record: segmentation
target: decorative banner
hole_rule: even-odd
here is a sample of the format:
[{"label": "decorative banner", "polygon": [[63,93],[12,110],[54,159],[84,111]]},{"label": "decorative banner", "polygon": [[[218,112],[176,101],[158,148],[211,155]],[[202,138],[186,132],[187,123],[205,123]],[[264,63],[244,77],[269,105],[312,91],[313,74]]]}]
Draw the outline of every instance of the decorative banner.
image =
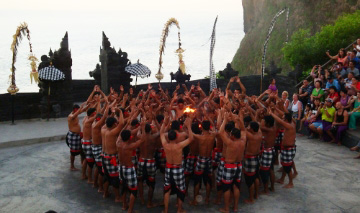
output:
[{"label": "decorative banner", "polygon": [[12,66],[10,70],[11,70],[12,74],[10,75],[11,81],[10,85],[7,91],[12,95],[15,95],[19,90],[20,89],[16,86],[15,77],[15,73],[16,69],[15,66],[17,54],[17,50],[18,46],[22,39],[22,37],[26,35],[28,40],[29,40],[30,54],[28,59],[31,61],[30,66],[31,64],[32,70],[30,75],[31,81],[31,83],[33,78],[37,83],[38,81],[36,69],[36,64],[37,58],[33,55],[32,50],[32,45],[30,41],[30,34],[27,23],[23,22],[19,27],[18,25],[16,32],[13,36],[13,41],[11,46],[11,50],[13,54],[12,61]]},{"label": "decorative banner", "polygon": [[214,50],[216,39],[216,25],[218,17],[216,17],[213,28],[211,37],[210,52],[210,91],[211,91],[215,88],[217,88],[216,79],[216,74],[214,69],[213,60],[213,56]]},{"label": "decorative banner", "polygon": [[289,8],[285,7],[286,8],[281,9],[273,18],[270,25],[266,39],[264,45],[262,60],[262,65],[261,82],[260,93],[262,93],[262,83],[265,71],[265,62],[267,47],[271,34],[274,28],[278,17],[282,14],[287,10],[287,15],[286,19],[287,25],[287,31],[286,44],[288,41],[288,31],[289,13]]},{"label": "decorative banner", "polygon": [[180,27],[178,21],[174,18],[170,18],[166,23],[163,30],[162,37],[161,37],[159,50],[160,54],[159,59],[159,68],[158,72],[155,76],[159,81],[163,79],[163,75],[161,72],[163,60],[162,62],[162,56],[164,53],[165,48],[166,44],[166,39],[168,35],[170,26],[174,24],[177,26],[178,30],[178,34],[179,48],[174,52],[178,53],[180,70],[181,70],[184,75],[185,73],[185,65],[183,60],[183,56],[182,54],[184,51],[181,47],[180,31]]},{"label": "decorative banner", "polygon": [[28,58],[31,61],[30,66],[31,66],[30,77],[31,82],[32,84],[34,79],[35,83],[39,83],[39,79],[38,75],[39,77],[37,70],[37,66],[36,61],[38,61],[38,60],[31,52]]}]

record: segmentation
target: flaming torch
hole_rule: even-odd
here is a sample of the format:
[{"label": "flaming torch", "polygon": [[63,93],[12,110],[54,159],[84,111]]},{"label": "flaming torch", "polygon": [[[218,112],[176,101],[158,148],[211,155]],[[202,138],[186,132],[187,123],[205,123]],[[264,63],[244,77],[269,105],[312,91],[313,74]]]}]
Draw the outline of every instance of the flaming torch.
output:
[{"label": "flaming torch", "polygon": [[196,109],[190,108],[189,106],[185,108],[184,113],[193,113],[197,110]]}]

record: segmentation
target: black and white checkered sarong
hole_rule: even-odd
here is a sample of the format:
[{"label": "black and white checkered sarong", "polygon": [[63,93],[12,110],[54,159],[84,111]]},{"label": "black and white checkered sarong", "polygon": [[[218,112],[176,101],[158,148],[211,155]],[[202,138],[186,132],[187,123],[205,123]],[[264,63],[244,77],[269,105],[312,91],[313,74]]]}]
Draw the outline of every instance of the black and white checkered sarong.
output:
[{"label": "black and white checkered sarong", "polygon": [[86,140],[82,139],[82,148],[85,155],[85,157],[88,163],[89,162],[93,162],[95,161],[94,158],[92,151],[92,140],[90,139],[91,140]]},{"label": "black and white checkered sarong", "polygon": [[153,182],[155,181],[156,170],[156,166],[155,159],[148,159],[140,158],[139,161],[138,166],[138,170],[137,177],[140,178],[147,178],[148,181]]},{"label": "black and white checkered sarong", "polygon": [[184,170],[181,164],[179,165],[174,165],[166,163],[165,174],[164,191],[166,192],[172,188],[174,188],[175,187],[171,185],[174,184],[177,190],[177,194],[178,196],[181,200],[184,200],[185,194],[185,189],[186,189],[185,185],[185,181]]},{"label": "black and white checkered sarong", "polygon": [[222,177],[222,183],[225,184],[232,184],[234,180],[235,181],[239,183],[241,182],[242,166],[241,162],[239,163],[225,163],[224,165]]},{"label": "black and white checkered sarong", "polygon": [[245,155],[244,163],[243,168],[244,166],[244,174],[250,176],[256,175],[257,172],[259,168],[259,160],[257,155],[255,156]]},{"label": "black and white checkered sarong", "polygon": [[222,156],[222,150],[218,149],[219,148],[214,148],[213,153],[213,166],[215,166],[215,169],[218,165],[219,167],[220,160]]},{"label": "black and white checkered sarong", "polygon": [[211,157],[205,157],[199,156],[197,160],[196,166],[195,169],[195,174],[198,175],[202,175],[205,171],[207,174],[208,175],[212,175],[212,161]]},{"label": "black and white checkered sarong", "polygon": [[131,167],[123,166],[120,165],[119,168],[120,172],[120,176],[119,176],[121,185],[122,184],[126,184],[126,185],[129,189],[130,190],[137,190],[137,180],[136,171],[134,166]]},{"label": "black and white checkered sarong", "polygon": [[69,147],[71,152],[80,152],[81,150],[81,138],[80,134],[69,131],[68,132],[66,136],[66,143],[68,147]]},{"label": "black and white checkered sarong", "polygon": [[281,152],[281,156],[280,158],[282,167],[283,166],[292,166],[294,157],[295,157],[296,151],[296,146],[291,146],[293,147],[282,147]]},{"label": "black and white checkered sarong", "polygon": [[270,147],[272,148],[265,148],[263,151],[260,161],[260,169],[263,170],[269,170],[273,161],[274,147]]},{"label": "black and white checkered sarong", "polygon": [[221,186],[222,180],[223,171],[225,162],[224,163],[224,158],[221,158],[220,161],[219,165],[217,169],[217,171],[216,182],[218,187]]},{"label": "black and white checkered sarong", "polygon": [[119,175],[118,161],[117,154],[108,154],[104,153],[103,156],[102,161],[103,171],[105,175],[109,175],[111,177],[118,177]]},{"label": "black and white checkered sarong", "polygon": [[195,165],[197,160],[197,156],[189,154],[186,159],[185,168],[185,175],[189,175],[193,173],[194,171]]},{"label": "black and white checkered sarong", "polygon": [[102,165],[102,159],[101,155],[102,151],[102,145],[94,145],[93,143],[92,148],[92,153],[94,157],[95,161],[97,165],[97,166],[101,167]]}]

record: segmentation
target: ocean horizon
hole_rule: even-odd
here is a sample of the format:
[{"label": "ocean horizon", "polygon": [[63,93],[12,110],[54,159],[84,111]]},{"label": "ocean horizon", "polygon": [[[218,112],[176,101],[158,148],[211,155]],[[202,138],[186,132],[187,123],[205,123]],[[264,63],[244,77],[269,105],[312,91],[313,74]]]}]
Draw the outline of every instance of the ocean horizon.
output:
[{"label": "ocean horizon", "polygon": [[[12,53],[10,49],[12,39],[18,25],[22,22],[28,23],[34,53],[39,60],[42,55],[48,54],[50,49],[54,51],[60,48],[60,42],[67,31],[69,36],[69,45],[72,55],[72,79],[92,79],[88,72],[94,70],[96,65],[99,61],[99,55],[102,42],[102,32],[104,31],[112,45],[118,52],[119,48],[128,53],[128,57],[133,64],[139,59],[141,63],[149,67],[153,74],[148,78],[138,78],[138,84],[157,82],[155,75],[158,70],[159,51],[160,39],[163,27],[167,20],[172,17],[176,18],[180,25],[180,30],[186,68],[186,72],[192,76],[191,80],[201,79],[209,75],[210,38],[215,18],[219,15],[216,30],[216,41],[213,59],[216,72],[225,68],[227,63],[231,62],[244,36],[242,8],[239,8],[239,13],[231,13],[217,14],[209,12],[167,12],[161,13],[145,11],[133,11],[117,13],[113,11],[109,12],[85,11],[39,11],[32,14],[6,10],[1,10],[0,21],[2,28],[0,32],[0,67],[1,73],[0,94],[6,93],[9,86],[9,81]],[[24,37],[18,48],[16,67],[16,83],[21,92],[38,92],[38,85],[30,83],[30,63],[27,59],[29,52],[28,40]],[[177,28],[172,26],[167,40],[162,71],[164,75],[162,82],[170,82],[170,72],[176,72],[178,68],[178,58],[174,52],[177,48]],[[132,84],[135,85],[135,76]]]}]

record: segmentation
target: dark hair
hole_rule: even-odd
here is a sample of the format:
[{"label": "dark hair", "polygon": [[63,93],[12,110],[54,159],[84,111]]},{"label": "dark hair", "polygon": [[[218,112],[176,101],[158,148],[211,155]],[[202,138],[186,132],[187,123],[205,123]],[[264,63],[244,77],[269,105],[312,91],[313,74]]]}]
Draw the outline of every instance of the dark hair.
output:
[{"label": "dark hair", "polygon": [[335,86],[332,86],[328,88],[331,89],[333,89],[336,93],[337,89]]},{"label": "dark hair", "polygon": [[145,133],[147,133],[151,132],[151,125],[147,123],[145,126]]},{"label": "dark hair", "polygon": [[102,118],[103,115],[101,113],[97,113],[96,116],[96,118]]},{"label": "dark hair", "polygon": [[74,104],[73,107],[73,111],[75,109],[79,109],[81,107],[77,104]]},{"label": "dark hair", "polygon": [[251,116],[247,116],[245,117],[244,117],[243,121],[244,119],[244,123],[250,123],[252,120]]},{"label": "dark hair", "polygon": [[339,92],[342,92],[346,94],[347,94],[347,90],[345,89],[343,89]]},{"label": "dark hair", "polygon": [[201,134],[202,132],[200,128],[199,127],[199,123],[198,122],[194,122],[193,124],[192,122],[191,128],[192,132],[196,134]]},{"label": "dark hair", "polygon": [[274,126],[275,121],[273,117],[274,116],[268,115],[266,116],[264,116],[265,123],[269,126],[272,127]]},{"label": "dark hair", "polygon": [[218,97],[214,98],[213,100],[216,104],[220,104],[220,98]]},{"label": "dark hair", "polygon": [[[338,53],[338,57],[341,58],[343,58],[347,56],[347,51],[343,48],[341,48]],[[343,51],[344,53],[343,57],[340,56],[340,51]]]},{"label": "dark hair", "polygon": [[99,92],[94,92],[92,97],[94,97],[96,95],[101,95],[101,93]]},{"label": "dark hair", "polygon": [[319,81],[319,80],[314,83],[319,82],[321,88],[322,86],[322,81]]},{"label": "dark hair", "polygon": [[112,117],[108,117],[106,120],[106,125],[109,129],[110,128],[115,124],[113,123],[117,122],[116,118]]},{"label": "dark hair", "polygon": [[138,119],[133,119],[131,122],[131,126],[133,127],[139,124],[139,123]]},{"label": "dark hair", "polygon": [[168,135],[169,140],[175,140],[177,137],[177,133],[173,130],[169,130]]},{"label": "dark hair", "polygon": [[205,120],[202,122],[202,128],[207,131],[210,130],[210,124],[211,126],[210,121],[206,120]]},{"label": "dark hair", "polygon": [[131,131],[129,130],[123,130],[121,133],[121,138],[124,142],[130,139],[131,135]]},{"label": "dark hair", "polygon": [[259,124],[256,122],[252,121],[251,123],[250,121],[250,127],[254,132],[258,132],[259,128]]},{"label": "dark hair", "polygon": [[95,108],[89,108],[87,111],[87,116],[89,116],[93,114],[96,110]]},{"label": "dark hair", "polygon": [[289,122],[289,124],[292,120],[292,113],[285,113],[285,120]]},{"label": "dark hair", "polygon": [[181,98],[180,97],[177,101],[178,104],[182,103],[183,104],[184,104],[184,100]]},{"label": "dark hair", "polygon": [[355,60],[351,60],[349,63],[351,62],[352,63],[355,65],[356,65],[356,61]]},{"label": "dark hair", "polygon": [[157,115],[156,118],[157,122],[160,123],[164,120],[164,116],[160,114],[161,115]]},{"label": "dark hair", "polygon": [[241,131],[237,128],[233,128],[231,131],[231,135],[234,136],[234,137],[239,139],[241,136]]},{"label": "dark hair", "polygon": [[174,130],[178,130],[179,132],[180,128],[180,122],[176,120],[172,121],[171,125],[171,129]]},{"label": "dark hair", "polygon": [[309,103],[307,103],[306,106],[307,107],[311,108],[313,106]]},{"label": "dark hair", "polygon": [[235,129],[235,123],[233,121],[229,121],[225,126],[225,131],[227,132],[231,132],[234,127]]}]

